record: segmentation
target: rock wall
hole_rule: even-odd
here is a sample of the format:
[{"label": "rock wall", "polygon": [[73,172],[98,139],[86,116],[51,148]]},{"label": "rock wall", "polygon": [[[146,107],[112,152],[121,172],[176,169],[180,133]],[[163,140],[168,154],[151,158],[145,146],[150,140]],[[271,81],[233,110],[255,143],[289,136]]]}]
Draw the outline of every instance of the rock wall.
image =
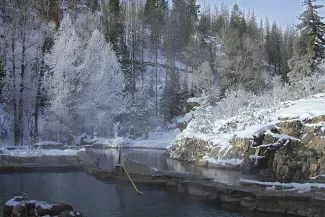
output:
[{"label": "rock wall", "polygon": [[[308,180],[314,176],[325,173],[325,158],[324,154],[325,148],[325,130],[323,127],[325,120],[324,115],[307,120],[301,121],[297,120],[283,119],[279,120],[274,128],[261,133],[259,136],[254,136],[250,138],[244,138],[232,137],[229,148],[225,148],[220,144],[211,144],[211,141],[206,141],[199,138],[184,138],[175,141],[167,151],[167,156],[173,159],[195,163],[204,166],[219,167],[233,169],[238,169],[246,173],[266,172],[270,175],[273,175],[278,181],[287,182],[300,182]],[[242,162],[239,164],[234,164],[230,162],[235,159]],[[210,158],[210,161],[205,160]]]},{"label": "rock wall", "polygon": [[208,152],[210,151],[207,145],[207,142],[201,139],[193,138],[186,138],[182,140],[175,141],[172,146],[167,152],[167,156],[173,159],[194,163],[197,163],[202,160],[204,155]]}]

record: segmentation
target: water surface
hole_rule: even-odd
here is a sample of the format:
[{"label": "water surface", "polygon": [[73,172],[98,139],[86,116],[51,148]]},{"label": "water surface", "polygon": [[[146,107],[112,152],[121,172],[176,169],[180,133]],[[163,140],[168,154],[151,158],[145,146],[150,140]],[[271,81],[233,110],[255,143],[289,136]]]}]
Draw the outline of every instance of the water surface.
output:
[{"label": "water surface", "polygon": [[[240,178],[251,179],[261,179],[255,175],[246,174],[242,174],[237,171],[227,170],[223,170],[212,168],[207,168],[195,165],[190,163],[182,162],[175,160],[169,159],[164,155],[165,151],[164,150],[146,149],[123,149],[122,154],[123,158],[138,161],[147,164],[148,166],[163,170],[166,170],[182,172],[190,172],[200,174],[214,179],[215,181],[231,185],[238,185],[238,181]],[[101,150],[91,149],[87,149],[87,152],[91,159],[91,160],[95,160],[98,156],[100,159],[100,167],[108,170],[112,170],[118,161],[119,155],[119,151],[115,149]]]},{"label": "water surface", "polygon": [[163,189],[141,185],[139,187],[145,194],[142,196],[137,195],[131,185],[120,182],[108,182],[104,183],[83,172],[75,172],[71,173],[26,173],[0,174],[0,215],[2,215],[4,203],[10,198],[12,194],[19,192],[26,192],[31,199],[43,200],[49,202],[61,202],[71,204],[75,209],[84,213],[89,217],[105,217],[109,216],[120,217],[145,217],[160,216],[164,217],[168,216],[183,217],[196,217],[203,216],[208,217],[212,216],[225,217],[239,217],[246,216],[236,213],[218,209],[213,205],[200,202],[198,198]]}]

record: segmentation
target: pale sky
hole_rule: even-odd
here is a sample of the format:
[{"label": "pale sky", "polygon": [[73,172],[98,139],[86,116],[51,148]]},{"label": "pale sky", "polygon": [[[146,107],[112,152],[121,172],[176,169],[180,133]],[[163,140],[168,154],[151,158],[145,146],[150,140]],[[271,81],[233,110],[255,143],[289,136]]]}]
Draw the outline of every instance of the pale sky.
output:
[{"label": "pale sky", "polygon": [[[288,24],[293,25],[293,23],[297,24],[298,20],[297,18],[299,13],[301,13],[304,9],[301,4],[302,0],[197,0],[197,3],[204,7],[204,5],[210,4],[212,10],[216,4],[220,8],[221,3],[224,2],[228,7],[231,10],[236,1],[240,8],[246,12],[248,12],[248,9],[254,9],[255,14],[258,16],[258,20],[268,18],[270,22],[276,21],[280,26],[284,27]],[[319,15],[325,17],[325,9],[323,8],[319,10]],[[325,0],[319,0],[317,4],[325,5]]]}]

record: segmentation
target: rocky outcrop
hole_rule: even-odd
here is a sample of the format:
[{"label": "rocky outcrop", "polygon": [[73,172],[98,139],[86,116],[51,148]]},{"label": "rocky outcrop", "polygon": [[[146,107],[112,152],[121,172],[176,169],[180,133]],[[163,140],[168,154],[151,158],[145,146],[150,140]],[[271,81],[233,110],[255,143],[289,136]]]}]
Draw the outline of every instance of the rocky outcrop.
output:
[{"label": "rocky outcrop", "polygon": [[189,162],[195,163],[200,162],[205,154],[205,153],[209,151],[209,149],[206,144],[207,142],[201,139],[193,138],[186,138],[183,140],[179,140],[174,142],[169,152],[167,152],[167,156],[173,159]]},{"label": "rocky outcrop", "polygon": [[35,216],[33,217],[42,216],[51,216],[68,217],[72,216],[79,217],[85,216],[80,212],[74,211],[72,206],[68,204],[60,203],[52,203],[50,204],[43,201],[29,200],[26,193],[20,193],[15,195],[8,201],[6,203],[4,207],[4,211],[3,216],[6,217],[12,217]]},{"label": "rocky outcrop", "polygon": [[[232,169],[239,169],[243,172],[248,173],[263,173],[267,170],[267,174],[272,175],[279,181],[288,182],[300,182],[308,180],[311,177],[321,174],[325,174],[325,135],[324,124],[325,116],[323,115],[311,119],[302,121],[287,119],[281,119],[273,129],[262,132],[257,136],[253,136],[250,138],[242,138],[234,136],[227,147],[223,144],[211,144],[211,141],[205,141],[199,138],[184,138],[174,141],[172,145],[167,151],[167,155],[171,158],[183,161],[193,162],[203,166],[224,167]],[[214,160],[206,161],[207,157]]]},{"label": "rocky outcrop", "polygon": [[273,171],[276,178],[280,181],[287,182],[291,181],[300,182],[308,180],[311,175],[312,171],[316,172],[315,170],[319,166],[316,166],[317,162],[316,155],[315,151],[306,147],[301,141],[297,140],[288,140],[285,145],[282,146],[278,151],[275,156],[273,164]]}]

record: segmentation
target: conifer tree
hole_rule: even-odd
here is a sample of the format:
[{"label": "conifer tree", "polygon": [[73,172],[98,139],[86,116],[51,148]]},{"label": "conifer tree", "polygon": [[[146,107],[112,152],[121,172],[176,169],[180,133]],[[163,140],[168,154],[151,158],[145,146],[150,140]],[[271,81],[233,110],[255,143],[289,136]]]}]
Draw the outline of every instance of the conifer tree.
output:
[{"label": "conifer tree", "polygon": [[156,101],[155,105],[156,109],[156,117],[158,114],[158,51],[162,35],[163,35],[163,26],[164,26],[166,22],[166,18],[168,7],[168,2],[165,0],[147,0],[145,7],[146,21],[149,25],[151,28],[150,40],[152,45],[152,51],[154,52],[155,58],[155,67],[156,93],[155,95]]},{"label": "conifer tree", "polygon": [[288,74],[290,81],[294,81],[299,80],[306,76],[310,75],[315,72],[315,70],[320,62],[325,56],[324,50],[325,42],[324,35],[325,29],[325,25],[322,21],[322,17],[320,17],[317,10],[324,6],[315,4],[318,0],[304,0],[301,4],[307,8],[299,17],[300,23],[296,28],[301,31],[301,35],[295,46],[294,55],[288,62],[291,72]]},{"label": "conifer tree", "polygon": [[133,83],[132,79],[133,79],[129,58],[129,53],[125,41],[125,37],[123,21],[123,13],[121,4],[120,0],[104,0],[102,8],[102,15],[101,20],[103,27],[103,31],[105,34],[106,41],[111,43],[119,61],[125,78],[125,92],[129,93],[133,91]]}]

